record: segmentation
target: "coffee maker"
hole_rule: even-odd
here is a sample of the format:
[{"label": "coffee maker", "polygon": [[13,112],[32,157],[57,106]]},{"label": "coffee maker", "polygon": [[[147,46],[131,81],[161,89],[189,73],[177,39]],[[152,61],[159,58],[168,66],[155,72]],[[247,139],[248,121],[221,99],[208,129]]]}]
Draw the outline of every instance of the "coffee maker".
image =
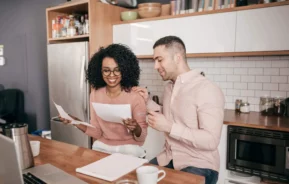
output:
[{"label": "coffee maker", "polygon": [[23,123],[12,123],[10,124],[6,124],[2,126],[2,134],[12,139],[15,143],[17,155],[18,159],[19,159],[22,170],[29,168],[34,166],[34,161],[30,144],[28,137],[28,125]]}]

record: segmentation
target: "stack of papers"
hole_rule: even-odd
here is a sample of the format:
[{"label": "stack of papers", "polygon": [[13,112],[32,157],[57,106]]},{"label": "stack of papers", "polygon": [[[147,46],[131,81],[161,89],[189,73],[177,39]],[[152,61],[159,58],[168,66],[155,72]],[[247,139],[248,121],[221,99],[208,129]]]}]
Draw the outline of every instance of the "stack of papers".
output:
[{"label": "stack of papers", "polygon": [[148,160],[139,158],[133,156],[121,154],[120,153],[116,153],[102,159],[92,163],[83,167],[79,168],[76,169],[76,172],[80,173],[94,177],[109,181],[113,181],[125,175],[139,167],[148,162]]}]

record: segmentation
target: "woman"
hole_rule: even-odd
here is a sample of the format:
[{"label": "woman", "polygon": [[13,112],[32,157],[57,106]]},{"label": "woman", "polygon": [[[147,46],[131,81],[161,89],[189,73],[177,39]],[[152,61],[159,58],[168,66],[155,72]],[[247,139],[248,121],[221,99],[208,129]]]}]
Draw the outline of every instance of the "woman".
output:
[{"label": "woman", "polygon": [[[138,85],[140,70],[137,59],[130,49],[120,44],[112,44],[106,48],[102,48],[92,57],[87,70],[87,79],[91,85],[92,89],[90,96],[90,101],[91,123],[95,128],[85,126],[80,124],[75,126],[82,131],[96,140],[93,145],[93,149],[110,153],[119,152],[126,154],[131,154],[142,158],[145,154],[145,151],[139,146],[142,146],[147,135],[146,110],[145,100],[136,92],[131,91],[131,88]],[[123,120],[123,124],[105,121],[98,117],[92,106],[92,102],[107,104],[130,104],[132,112],[132,119],[127,119]],[[66,123],[70,122],[62,118],[60,119]]]}]

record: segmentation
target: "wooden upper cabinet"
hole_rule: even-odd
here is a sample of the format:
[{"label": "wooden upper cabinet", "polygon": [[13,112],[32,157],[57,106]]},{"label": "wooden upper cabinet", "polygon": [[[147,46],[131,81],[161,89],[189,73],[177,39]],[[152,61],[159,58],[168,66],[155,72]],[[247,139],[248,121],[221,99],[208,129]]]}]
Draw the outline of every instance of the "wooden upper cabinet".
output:
[{"label": "wooden upper cabinet", "polygon": [[236,42],[236,52],[257,51],[274,51],[289,50],[289,23],[288,19],[289,15],[289,5],[281,6],[268,8],[240,11],[237,12]]},{"label": "wooden upper cabinet", "polygon": [[[105,4],[97,0],[81,0],[77,1],[68,2],[54,7],[46,8],[47,33],[47,40],[48,44],[62,43],[66,42],[89,41],[90,52],[90,56],[94,54],[100,47],[104,47],[112,43],[112,23],[120,20],[120,13],[127,9],[116,6]],[[59,16],[66,16],[72,14],[79,14],[88,14],[89,22],[89,34],[85,35],[81,35],[70,37],[52,38],[52,20]]]}]

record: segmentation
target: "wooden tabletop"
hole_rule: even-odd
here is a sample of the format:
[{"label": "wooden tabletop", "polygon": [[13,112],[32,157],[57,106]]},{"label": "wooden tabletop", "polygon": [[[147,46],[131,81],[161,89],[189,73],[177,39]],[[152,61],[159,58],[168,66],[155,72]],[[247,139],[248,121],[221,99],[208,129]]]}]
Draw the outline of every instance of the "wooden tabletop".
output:
[{"label": "wooden tabletop", "polygon": [[237,113],[233,110],[225,110],[224,123],[225,124],[238,126],[255,128],[272,130],[289,132],[289,118],[287,117],[267,116],[262,116],[261,113],[257,112],[250,112],[249,114],[241,113]]},{"label": "wooden tabletop", "polygon": [[[40,165],[48,163],[53,165],[66,172],[77,177],[86,182],[91,183],[102,183],[100,184],[114,183],[119,180],[125,179],[129,179],[136,180],[136,172],[134,171],[128,174],[113,182],[106,181],[92,177],[78,173],[76,173],[75,169],[86,165],[101,159],[109,155],[104,153],[103,153],[81,147],[43,138],[36,136],[29,135],[29,140],[38,140],[41,142],[40,147],[40,154],[34,158],[35,162],[35,165]],[[204,177],[171,169],[166,168],[158,166],[158,168],[166,171],[166,177],[157,184],[174,184],[179,183],[202,184],[206,183]]]}]

